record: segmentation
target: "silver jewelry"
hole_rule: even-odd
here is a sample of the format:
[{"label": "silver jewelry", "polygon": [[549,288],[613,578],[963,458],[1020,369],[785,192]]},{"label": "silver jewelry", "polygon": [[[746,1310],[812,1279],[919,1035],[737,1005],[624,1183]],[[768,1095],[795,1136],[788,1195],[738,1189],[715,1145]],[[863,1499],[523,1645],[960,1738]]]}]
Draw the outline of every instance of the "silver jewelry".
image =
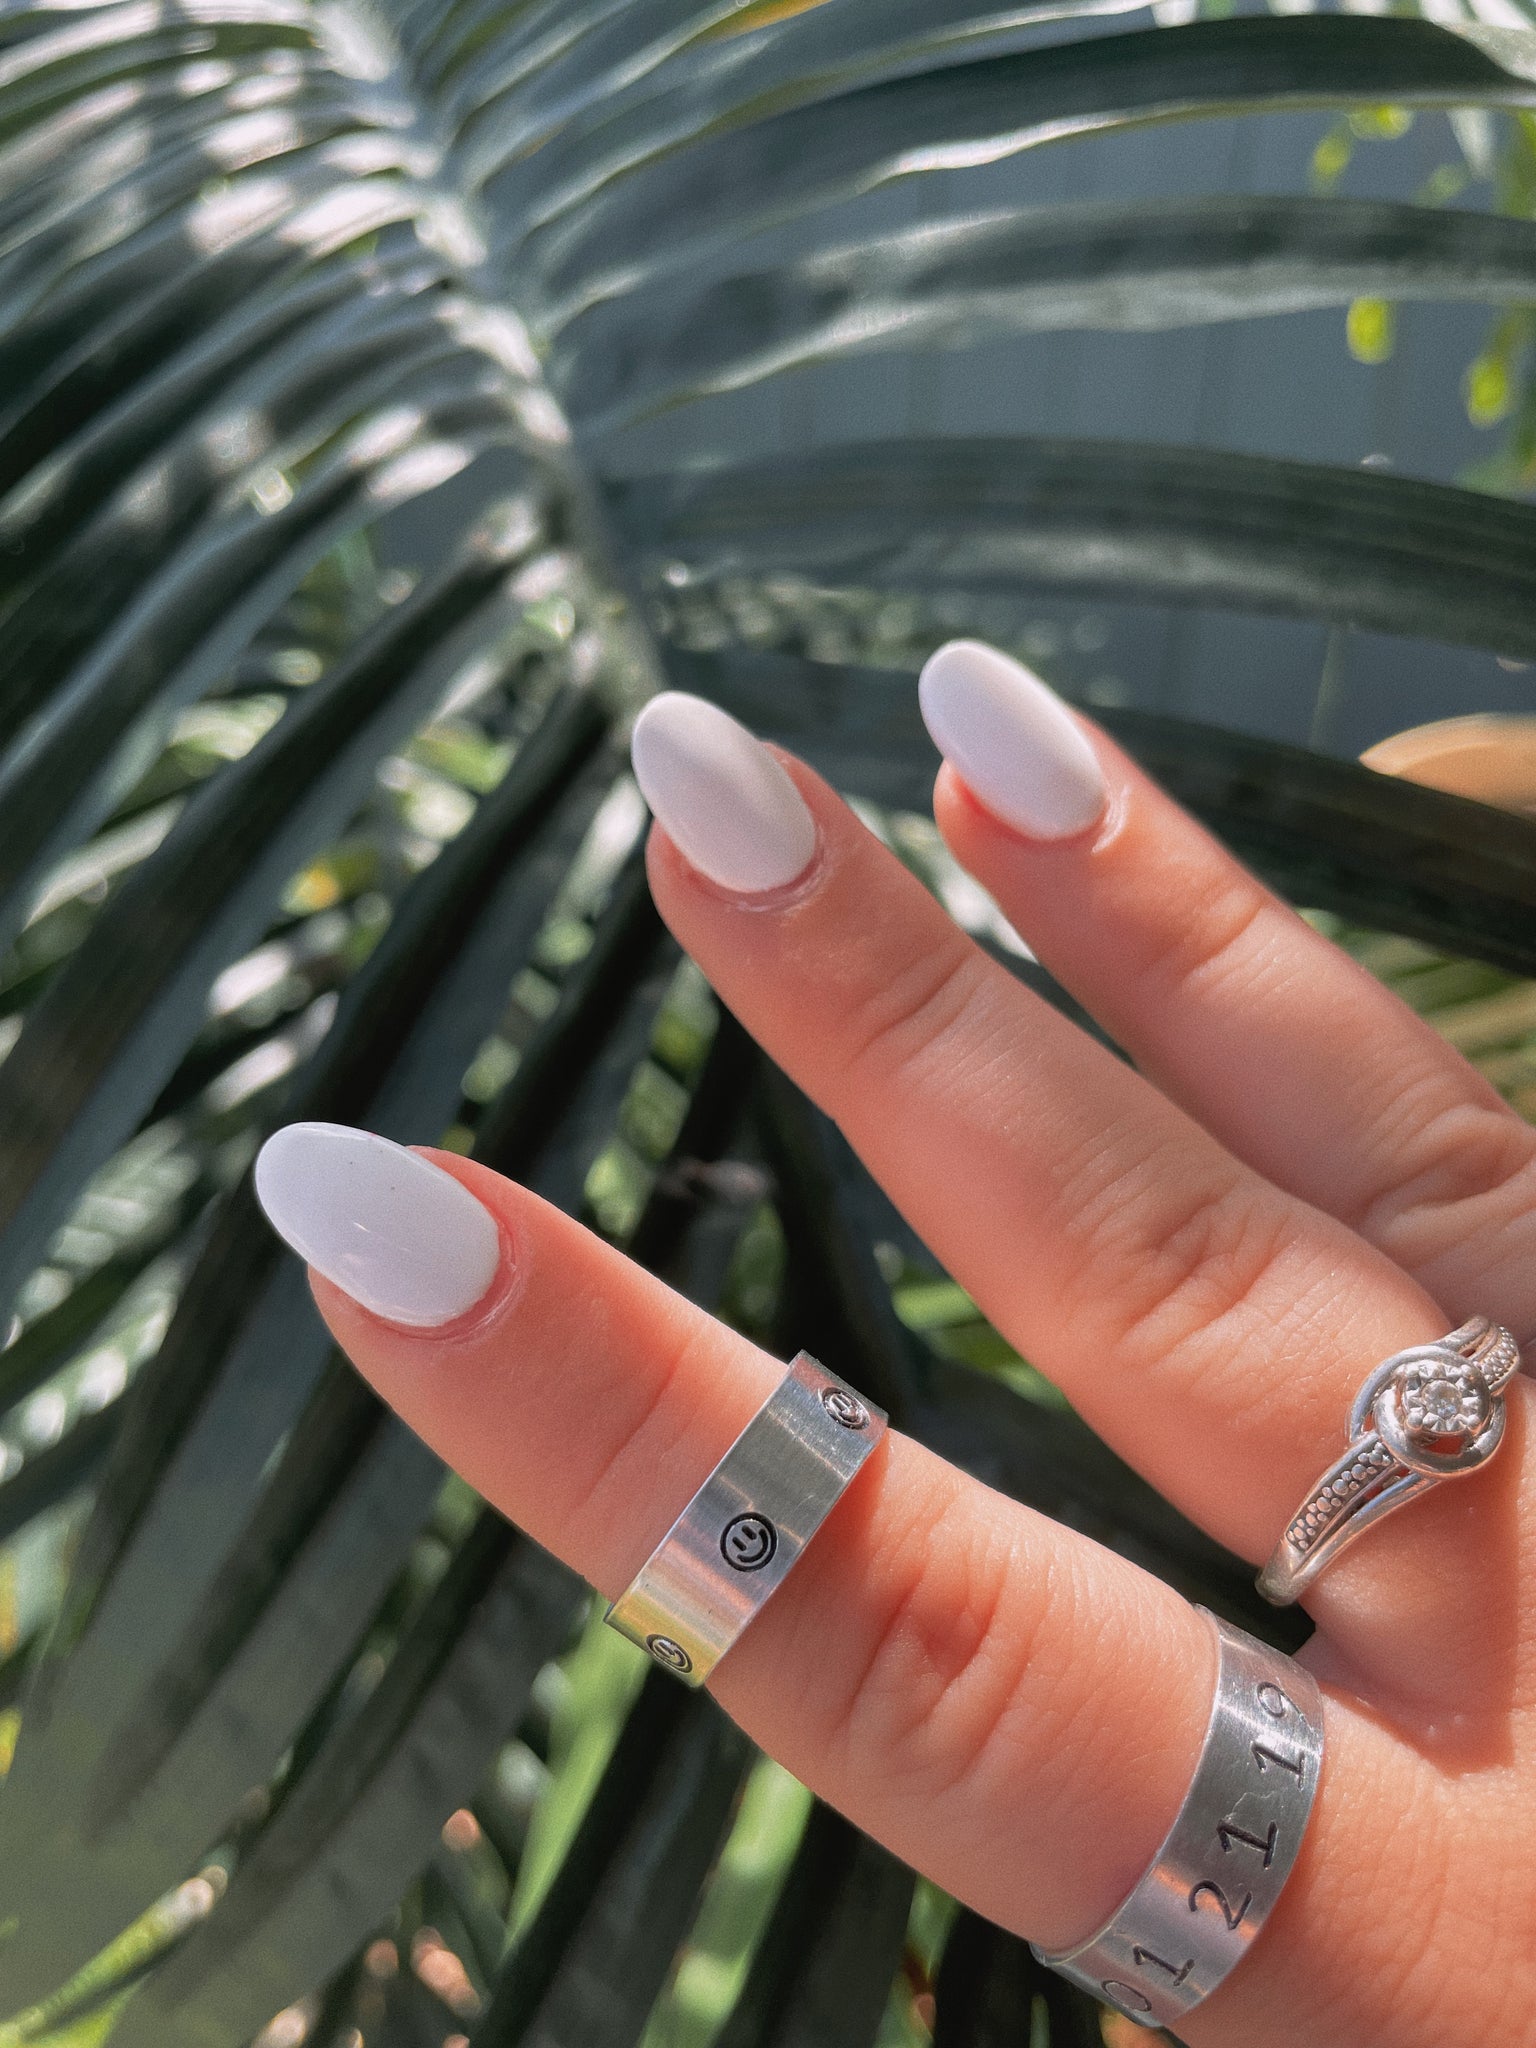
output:
[{"label": "silver jewelry", "polygon": [[604,1620],[692,1685],[699,1686],[776,1589],[885,1431],[887,1415],[803,1351],[792,1360],[782,1381],[724,1455],[623,1594],[608,1609]]},{"label": "silver jewelry", "polygon": [[1220,1666],[1209,1722],[1190,1789],[1155,1858],[1120,1908],[1097,1934],[1068,1953],[1052,1955],[1031,1944],[1037,1960],[1148,2028],[1173,2025],[1216,1988],[1247,1952],[1282,1890],[1302,1843],[1320,1774],[1323,1746],[1321,1697],[1315,1680],[1294,1661],[1200,1608],[1218,1640]]},{"label": "silver jewelry", "polygon": [[1291,1604],[1332,1560],[1371,1524],[1439,1480],[1464,1474],[1486,1462],[1499,1447],[1506,1423],[1502,1389],[1521,1364],[1518,1343],[1508,1330],[1480,1315],[1437,1341],[1395,1353],[1375,1368],[1359,1390],[1349,1414],[1346,1451],[1307,1494],[1257,1581],[1259,1592],[1274,1605]]}]

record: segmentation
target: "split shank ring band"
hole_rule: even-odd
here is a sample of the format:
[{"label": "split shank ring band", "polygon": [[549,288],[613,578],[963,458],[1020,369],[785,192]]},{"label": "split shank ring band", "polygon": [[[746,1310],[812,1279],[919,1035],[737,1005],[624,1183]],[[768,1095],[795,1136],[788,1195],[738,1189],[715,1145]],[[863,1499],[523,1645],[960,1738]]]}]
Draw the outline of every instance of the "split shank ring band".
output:
[{"label": "split shank ring band", "polygon": [[737,1438],[621,1596],[608,1609],[604,1620],[692,1686],[700,1685],[776,1589],[885,1432],[887,1414],[803,1351],[792,1360],[777,1388]]},{"label": "split shank ring band", "polygon": [[1439,1340],[1397,1352],[1372,1370],[1355,1397],[1348,1420],[1346,1450],[1305,1496],[1257,1581],[1258,1591],[1274,1605],[1291,1605],[1338,1554],[1375,1522],[1437,1481],[1465,1474],[1486,1462],[1500,1446],[1506,1422],[1502,1389],[1521,1364],[1518,1342],[1508,1330],[1479,1315]]}]

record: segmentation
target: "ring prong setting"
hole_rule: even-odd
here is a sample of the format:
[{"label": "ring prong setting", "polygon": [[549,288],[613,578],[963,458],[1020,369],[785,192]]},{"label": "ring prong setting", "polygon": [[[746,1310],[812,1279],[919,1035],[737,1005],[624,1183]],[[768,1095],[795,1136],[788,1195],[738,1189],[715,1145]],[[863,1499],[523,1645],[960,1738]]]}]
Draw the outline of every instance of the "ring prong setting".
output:
[{"label": "ring prong setting", "polygon": [[1398,1390],[1398,1403],[1402,1419],[1410,1435],[1425,1449],[1456,1450],[1482,1430],[1490,1415],[1491,1397],[1482,1376],[1470,1367],[1418,1365],[1407,1367]]}]

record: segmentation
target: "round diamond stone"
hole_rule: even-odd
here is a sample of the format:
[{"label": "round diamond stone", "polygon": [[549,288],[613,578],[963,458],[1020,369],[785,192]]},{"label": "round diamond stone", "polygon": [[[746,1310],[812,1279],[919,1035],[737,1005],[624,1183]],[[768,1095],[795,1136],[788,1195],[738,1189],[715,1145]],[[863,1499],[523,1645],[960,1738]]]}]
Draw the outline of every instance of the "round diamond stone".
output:
[{"label": "round diamond stone", "polygon": [[1489,1416],[1489,1395],[1481,1379],[1470,1367],[1459,1369],[1449,1364],[1412,1366],[1405,1375],[1400,1390],[1401,1415],[1408,1429],[1416,1436],[1438,1440],[1476,1435]]}]

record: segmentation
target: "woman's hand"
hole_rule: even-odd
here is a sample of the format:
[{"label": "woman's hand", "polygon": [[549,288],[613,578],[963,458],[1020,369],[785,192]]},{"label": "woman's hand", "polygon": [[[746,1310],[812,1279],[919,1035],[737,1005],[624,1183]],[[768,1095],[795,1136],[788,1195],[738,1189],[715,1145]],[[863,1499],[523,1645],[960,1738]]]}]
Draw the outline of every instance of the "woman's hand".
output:
[{"label": "woman's hand", "polygon": [[[1536,1328],[1536,1135],[1430,1029],[1259,885],[1099,733],[1003,656],[959,642],[928,665],[923,708],[944,752],[935,812],[946,840],[1052,971],[1138,1063],[1128,1068],[985,956],[819,778],[694,698],[658,698],[636,726],[636,769],[656,815],[649,870],[660,911],[734,1013],[841,1127],[918,1233],[1012,1343],[1059,1385],[1096,1430],[1198,1524],[1257,1565],[1270,1554],[1301,1497],[1341,1450],[1349,1402],[1372,1365],[1482,1311],[1527,1340]],[[861,1827],[981,1913],[1055,1951],[1081,1941],[1115,1909],[1155,1852],[1190,1783],[1210,1704],[1215,1664],[1204,1623],[1178,1595],[1118,1556],[1018,1505],[892,1430],[710,1682],[719,1701],[761,1746]],[[1302,1658],[1324,1682],[1328,1751],[1310,1829],[1296,1868],[1254,1950],[1182,2027],[1189,2042],[1284,2048],[1513,2048],[1536,2028],[1536,1501],[1529,1380],[1515,1378],[1504,1450],[1487,1469],[1433,1489],[1361,1536],[1306,1597],[1318,1631]],[[524,1189],[459,1156],[294,1125],[263,1151],[257,1182],[275,1224],[311,1261],[321,1314],[380,1394],[485,1496],[614,1599],[782,1375],[784,1367]]]}]

